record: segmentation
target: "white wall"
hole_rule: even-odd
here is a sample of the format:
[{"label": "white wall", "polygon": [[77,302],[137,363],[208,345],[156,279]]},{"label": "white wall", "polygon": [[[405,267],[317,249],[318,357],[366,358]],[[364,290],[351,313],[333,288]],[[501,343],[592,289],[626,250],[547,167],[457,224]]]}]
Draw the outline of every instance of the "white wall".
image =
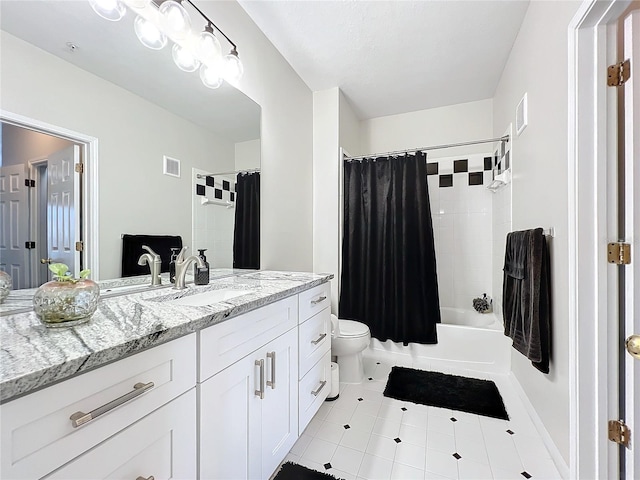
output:
[{"label": "white wall", "polygon": [[235,170],[247,170],[260,168],[261,148],[260,138],[255,140],[253,140],[235,143]]},{"label": "white wall", "polygon": [[261,139],[262,143],[261,173],[261,268],[308,271],[313,269],[312,194],[312,140],[313,106],[312,93],[287,62],[257,27],[236,1],[219,2],[202,2],[200,7],[237,44],[240,57],[244,65],[244,75],[237,87],[262,107]]},{"label": "white wall", "polygon": [[332,273],[337,277],[332,283],[332,310],[337,313],[338,298],[338,260],[339,222],[338,218],[339,206],[338,188],[339,184],[339,110],[340,90],[336,88],[313,93],[313,270],[317,272]]},{"label": "white wall", "polygon": [[[99,207],[100,279],[120,276],[121,233],[182,235],[185,245],[191,245],[191,167],[213,170],[211,151],[220,154],[215,157],[231,159],[233,169],[233,144],[131,93],[2,31],[1,36],[1,74],[2,93],[0,107],[5,110],[99,138]],[[182,178],[178,179],[161,174],[163,154],[182,160]]]},{"label": "white wall", "polygon": [[[369,154],[413,148],[490,138],[493,134],[492,121],[492,99],[488,99],[479,101],[371,119],[363,121],[361,125],[361,145],[363,154]],[[441,150],[428,152],[428,158],[433,158],[470,153],[480,153],[491,150],[490,146],[486,146]]]},{"label": "white wall", "polygon": [[514,138],[513,185],[513,229],[517,230],[539,227],[555,227],[555,237],[550,241],[552,297],[552,333],[551,374],[545,375],[534,369],[526,358],[513,350],[512,357],[512,370],[567,463],[569,458],[569,384],[568,285],[567,145],[567,95],[568,25],[580,2],[555,1],[551,2],[531,2],[494,97],[494,134],[501,135],[509,122],[514,122],[515,108],[526,91],[529,101],[529,125],[520,137]]}]

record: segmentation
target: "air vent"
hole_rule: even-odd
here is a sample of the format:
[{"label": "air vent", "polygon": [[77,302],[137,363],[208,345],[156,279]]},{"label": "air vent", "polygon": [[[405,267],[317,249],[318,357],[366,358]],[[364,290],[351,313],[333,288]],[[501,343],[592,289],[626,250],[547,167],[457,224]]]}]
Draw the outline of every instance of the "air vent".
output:
[{"label": "air vent", "polygon": [[528,96],[526,92],[523,97],[519,103],[516,110],[516,132],[518,136],[521,134],[528,124]]},{"label": "air vent", "polygon": [[163,174],[175,177],[180,178],[181,174],[181,164],[180,160],[173,158],[169,157],[165,155],[163,158],[164,159],[163,166]]}]

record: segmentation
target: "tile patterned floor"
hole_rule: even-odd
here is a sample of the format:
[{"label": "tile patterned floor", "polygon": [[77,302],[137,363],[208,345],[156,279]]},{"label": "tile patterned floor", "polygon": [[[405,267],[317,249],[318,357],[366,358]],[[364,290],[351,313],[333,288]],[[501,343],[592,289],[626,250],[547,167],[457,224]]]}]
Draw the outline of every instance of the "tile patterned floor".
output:
[{"label": "tile patterned floor", "polygon": [[[335,402],[325,402],[284,461],[292,461],[346,480],[361,479],[485,480],[560,479],[559,473],[517,394],[513,389],[506,376],[477,373],[431,366],[431,370],[493,380],[497,384],[510,417],[507,421],[456,411],[404,402],[384,397],[383,392],[392,365],[369,358],[365,362],[366,381],[359,385],[341,385],[340,397]],[[418,368],[429,369],[429,365],[423,364]]]}]

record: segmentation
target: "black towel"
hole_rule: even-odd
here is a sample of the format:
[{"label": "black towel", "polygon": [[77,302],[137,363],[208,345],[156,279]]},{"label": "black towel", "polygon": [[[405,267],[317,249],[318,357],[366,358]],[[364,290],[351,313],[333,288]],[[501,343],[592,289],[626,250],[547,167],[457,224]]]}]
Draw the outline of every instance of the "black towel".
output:
[{"label": "black towel", "polygon": [[122,277],[150,274],[150,269],[148,265],[138,266],[138,259],[146,251],[141,248],[145,244],[161,257],[162,261],[161,272],[168,272],[171,255],[171,248],[177,248],[181,249],[183,245],[181,236],[157,235],[134,235],[126,234],[121,238],[123,239],[122,252]]},{"label": "black towel", "polygon": [[528,358],[537,369],[544,373],[549,373],[550,339],[550,301],[549,256],[542,227],[536,229],[508,233],[506,245],[503,284],[503,298],[504,334],[513,339],[513,347]]}]

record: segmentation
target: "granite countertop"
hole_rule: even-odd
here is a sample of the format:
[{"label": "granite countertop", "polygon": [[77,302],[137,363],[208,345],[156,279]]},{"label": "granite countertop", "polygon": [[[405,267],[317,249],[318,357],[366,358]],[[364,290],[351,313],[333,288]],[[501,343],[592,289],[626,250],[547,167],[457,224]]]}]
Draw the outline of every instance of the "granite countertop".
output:
[{"label": "granite countertop", "polygon": [[[0,403],[146,349],[166,342],[308,289],[330,280],[334,275],[293,272],[259,271],[239,274],[229,270],[212,270],[210,284],[206,286],[187,285],[187,289],[179,291],[171,288],[154,288],[144,292],[101,298],[96,312],[88,323],[74,327],[57,329],[45,328],[32,311],[0,317]],[[166,301],[215,289],[247,290],[251,293],[206,306],[174,305]],[[124,279],[119,285],[132,285],[131,281]]]}]

